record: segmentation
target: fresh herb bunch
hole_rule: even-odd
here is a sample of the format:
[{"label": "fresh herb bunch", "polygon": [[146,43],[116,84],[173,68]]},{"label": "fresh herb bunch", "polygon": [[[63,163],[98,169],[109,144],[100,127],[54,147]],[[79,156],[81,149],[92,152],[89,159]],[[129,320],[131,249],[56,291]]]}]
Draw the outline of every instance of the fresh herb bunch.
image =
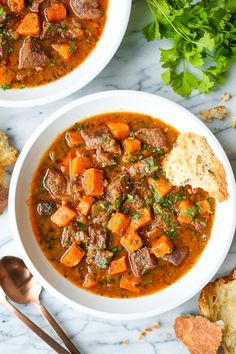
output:
[{"label": "fresh herb bunch", "polygon": [[147,0],[150,9],[154,20],[144,28],[143,33],[148,41],[159,40],[163,38],[171,40],[170,44],[172,45],[170,49],[161,49],[160,59],[162,63],[162,67],[166,69],[162,75],[164,84],[170,85],[176,93],[182,96],[189,96],[194,88],[201,93],[208,93],[215,85],[224,81],[225,75],[231,63],[236,61],[236,0],[201,0],[197,2],[192,0]]}]

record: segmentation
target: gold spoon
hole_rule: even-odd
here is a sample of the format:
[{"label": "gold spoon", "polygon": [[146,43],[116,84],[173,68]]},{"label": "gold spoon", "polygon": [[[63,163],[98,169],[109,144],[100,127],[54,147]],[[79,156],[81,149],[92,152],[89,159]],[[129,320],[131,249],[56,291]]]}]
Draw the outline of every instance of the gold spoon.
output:
[{"label": "gold spoon", "polygon": [[6,256],[1,259],[1,273],[0,277],[1,282],[1,286],[7,296],[12,300],[17,303],[22,304],[33,303],[38,309],[42,315],[48,322],[53,329],[58,335],[62,340],[72,354],[81,354],[79,350],[75,346],[62,329],[50,314],[41,302],[39,296],[42,289],[42,286],[37,282],[24,263],[20,258],[12,256]]}]

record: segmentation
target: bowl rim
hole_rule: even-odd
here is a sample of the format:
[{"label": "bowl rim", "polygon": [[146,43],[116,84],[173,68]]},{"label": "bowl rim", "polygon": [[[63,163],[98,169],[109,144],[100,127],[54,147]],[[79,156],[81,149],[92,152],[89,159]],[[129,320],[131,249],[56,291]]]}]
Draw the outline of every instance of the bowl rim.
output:
[{"label": "bowl rim", "polygon": [[[67,97],[71,95],[79,90],[84,87],[99,75],[112,59],[118,50],[125,35],[128,25],[131,13],[132,5],[132,0],[125,0],[119,5],[123,7],[123,11],[125,14],[119,21],[120,26],[117,31],[115,36],[113,36],[112,44],[109,47],[109,53],[107,50],[107,54],[103,56],[98,58],[96,62],[96,69],[91,69],[87,71],[86,76],[80,78],[77,84],[65,88],[65,83],[63,84],[64,86],[61,90],[61,92],[55,92],[54,88],[54,84],[59,82],[65,78],[69,75],[73,76],[77,75],[77,70],[96,52],[96,48],[99,46],[100,40],[96,46],[84,61],[77,67],[69,73],[61,78],[57,80],[51,82],[45,85],[42,85],[30,88],[25,88],[24,91],[28,91],[28,98],[20,100],[18,99],[14,99],[0,98],[0,107],[13,108],[21,108],[28,107],[39,106],[51,103]],[[50,84],[52,88],[52,93],[42,98],[38,98],[30,99],[30,91],[37,90],[37,88],[49,87]],[[11,91],[19,92],[20,89],[12,89]],[[107,21],[106,20],[104,31],[106,30]],[[108,17],[109,15],[109,6],[108,8]],[[102,35],[100,39],[103,37],[103,32]]]},{"label": "bowl rim", "polygon": [[[228,181],[230,185],[235,185],[235,180],[233,172],[227,156],[222,147],[214,135],[204,123],[199,120],[196,116],[180,105],[163,97],[148,93],[128,90],[115,90],[111,91],[105,91],[85,96],[74,101],[66,105],[55,112],[42,122],[25,144],[15,166],[11,181],[9,193],[9,213],[11,232],[13,234],[15,243],[25,263],[35,277],[51,294],[64,303],[86,314],[105,319],[120,320],[133,320],[151,317],[168,311],[175,308],[187,301],[199,292],[210,280],[216,273],[225,259],[227,255],[233,239],[236,225],[236,218],[231,221],[231,227],[228,231],[228,242],[224,245],[224,249],[217,261],[215,267],[210,273],[206,271],[207,275],[203,275],[197,286],[193,288],[187,294],[182,294],[172,303],[162,307],[161,312],[157,307],[150,311],[146,311],[133,314],[119,314],[90,308],[70,299],[59,291],[46,280],[36,267],[31,260],[22,243],[16,220],[15,196],[18,179],[23,163],[31,148],[40,136],[44,130],[65,113],[83,104],[91,102],[95,100],[100,99],[123,96],[134,97],[137,99],[152,97],[156,98],[167,103],[172,107],[180,108],[184,113],[196,120],[213,139],[216,143],[224,156],[224,165],[227,169]],[[234,216],[236,212],[236,194],[231,195]],[[179,282],[183,278],[180,278],[175,284]],[[145,299],[145,296],[141,298]],[[194,265],[192,269],[196,266]]]}]

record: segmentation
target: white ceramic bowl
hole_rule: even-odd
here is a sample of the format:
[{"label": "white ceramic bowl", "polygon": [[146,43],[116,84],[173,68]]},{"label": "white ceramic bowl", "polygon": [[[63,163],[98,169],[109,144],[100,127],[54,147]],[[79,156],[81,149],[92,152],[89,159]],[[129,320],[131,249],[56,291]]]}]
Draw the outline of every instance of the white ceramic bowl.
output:
[{"label": "white ceramic bowl", "polygon": [[[25,145],[16,164],[12,178],[10,189],[10,200],[9,205],[11,229],[14,236],[17,248],[20,252],[26,264],[42,285],[57,298],[67,304],[81,311],[104,318],[121,319],[134,319],[147,317],[167,311],[183,303],[196,294],[214,275],[224,260],[231,244],[235,230],[236,200],[234,176],[229,162],[223,149],[217,140],[207,127],[195,116],[180,106],[164,98],[146,93],[131,91],[110,91],[91,95],[72,102],[55,113],[44,121]],[[59,274],[47,260],[41,250],[34,236],[29,218],[29,212],[27,204],[32,176],[42,155],[58,134],[76,122],[88,117],[98,114],[113,111],[123,111],[143,113],[159,118],[183,132],[191,131],[205,136],[215,154],[223,163],[227,176],[229,199],[221,204],[217,203],[215,219],[211,237],[205,249],[197,263],[187,274],[174,284],[163,290],[152,295],[131,299],[115,299],[98,296],[76,287]]]},{"label": "white ceramic bowl", "polygon": [[107,19],[103,33],[97,45],[89,56],[79,67],[64,77],[49,84],[38,87],[20,90],[21,89],[12,89],[4,91],[0,89],[0,106],[5,107],[26,107],[46,104],[63,98],[75,92],[86,85],[102,71],[112,58],[116,52],[124,36],[128,23],[130,15],[132,0],[124,0],[120,1],[116,0],[109,0],[107,15]]}]

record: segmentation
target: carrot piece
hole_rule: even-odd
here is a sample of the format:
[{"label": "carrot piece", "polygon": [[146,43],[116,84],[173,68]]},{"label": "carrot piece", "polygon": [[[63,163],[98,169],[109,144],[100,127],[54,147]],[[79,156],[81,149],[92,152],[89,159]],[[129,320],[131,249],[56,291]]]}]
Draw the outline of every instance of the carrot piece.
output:
[{"label": "carrot piece", "polygon": [[141,142],[137,139],[126,139],[123,141],[123,145],[125,153],[125,154],[129,156],[130,155],[135,153],[141,149]]},{"label": "carrot piece", "polygon": [[130,217],[129,216],[119,212],[115,212],[117,213],[113,214],[108,223],[108,229],[110,230],[114,233],[120,234],[125,232],[128,226],[130,221]]},{"label": "carrot piece", "polygon": [[22,12],[24,10],[25,6],[25,1],[23,0],[8,0],[9,8],[10,6],[11,11],[17,14],[18,13]]},{"label": "carrot piece", "polygon": [[190,201],[186,200],[182,200],[179,204],[179,211],[178,220],[180,223],[184,223],[188,224],[192,222],[195,212],[194,206],[193,205]]},{"label": "carrot piece", "polygon": [[99,196],[103,195],[104,191],[103,171],[103,170],[92,168],[85,170],[82,177],[82,183],[84,190],[85,194],[91,196]]},{"label": "carrot piece", "polygon": [[133,232],[128,233],[124,236],[121,239],[121,243],[123,247],[125,247],[128,252],[133,252],[137,250],[142,247],[143,243],[141,238],[140,237],[137,232],[133,231]]},{"label": "carrot piece", "polygon": [[156,180],[152,178],[149,179],[149,184],[153,187],[155,191],[158,195],[159,197],[163,197],[167,194],[169,193],[169,192],[172,188],[172,186],[170,182],[163,179],[160,179]]},{"label": "carrot piece", "polygon": [[203,214],[207,214],[208,212],[208,215],[211,211],[211,204],[206,200],[202,200],[197,203],[200,208],[200,213]]},{"label": "carrot piece", "polygon": [[124,256],[120,258],[112,261],[110,264],[108,271],[108,273],[109,275],[113,275],[125,272],[127,270],[126,257]]},{"label": "carrot piece", "polygon": [[74,157],[70,162],[70,176],[71,178],[75,178],[79,175],[82,174],[83,171],[90,167],[91,167],[91,162],[90,158],[86,157]]},{"label": "carrot piece", "polygon": [[27,13],[24,17],[19,25],[16,30],[17,33],[23,36],[35,36],[35,37],[39,36],[40,32],[40,21],[39,17],[37,13]]},{"label": "carrot piece", "polygon": [[71,58],[72,54],[71,50],[70,49],[70,45],[68,44],[63,43],[61,44],[52,44],[52,48],[65,60],[69,60]]},{"label": "carrot piece", "polygon": [[86,216],[89,214],[91,207],[93,203],[93,198],[89,196],[82,196],[84,197],[80,198],[80,202],[77,207],[78,211],[82,214]]},{"label": "carrot piece", "polygon": [[1,66],[0,69],[0,85],[9,84],[10,84],[15,77],[15,76],[14,72],[10,70],[7,66]]},{"label": "carrot piece", "polygon": [[111,132],[114,137],[118,140],[122,140],[126,138],[129,134],[130,133],[130,129],[128,124],[123,122],[108,122],[107,125]]},{"label": "carrot piece", "polygon": [[63,254],[63,255],[60,260],[61,263],[68,267],[73,267],[77,266],[84,256],[85,255],[85,251],[80,247],[74,244]]},{"label": "carrot piece", "polygon": [[56,3],[50,7],[46,7],[45,10],[45,16],[48,22],[60,22],[66,18],[67,14],[65,6],[61,3]]},{"label": "carrot piece", "polygon": [[62,205],[51,217],[51,221],[55,223],[57,226],[61,227],[68,226],[68,225],[77,215],[77,214],[74,210],[69,207],[65,205]]},{"label": "carrot piece", "polygon": [[130,276],[132,277],[123,277],[120,282],[120,288],[127,290],[131,292],[140,293],[140,291],[139,287],[141,284],[141,280],[134,277]]},{"label": "carrot piece", "polygon": [[147,207],[140,210],[136,212],[136,213],[131,216],[132,218],[131,224],[130,225],[131,229],[136,230],[139,228],[143,227],[149,223],[152,219],[151,211],[149,207],[148,209]]},{"label": "carrot piece", "polygon": [[151,252],[158,258],[160,258],[167,254],[170,254],[173,250],[173,245],[171,241],[165,236],[162,236],[156,240],[152,243]]},{"label": "carrot piece", "polygon": [[85,277],[85,279],[82,285],[85,288],[90,289],[96,286],[98,281],[98,279],[94,279],[96,278],[91,274],[87,273]]},{"label": "carrot piece", "polygon": [[69,131],[71,132],[66,132],[65,137],[67,143],[69,147],[73,147],[80,144],[84,142],[79,132],[80,131]]}]

